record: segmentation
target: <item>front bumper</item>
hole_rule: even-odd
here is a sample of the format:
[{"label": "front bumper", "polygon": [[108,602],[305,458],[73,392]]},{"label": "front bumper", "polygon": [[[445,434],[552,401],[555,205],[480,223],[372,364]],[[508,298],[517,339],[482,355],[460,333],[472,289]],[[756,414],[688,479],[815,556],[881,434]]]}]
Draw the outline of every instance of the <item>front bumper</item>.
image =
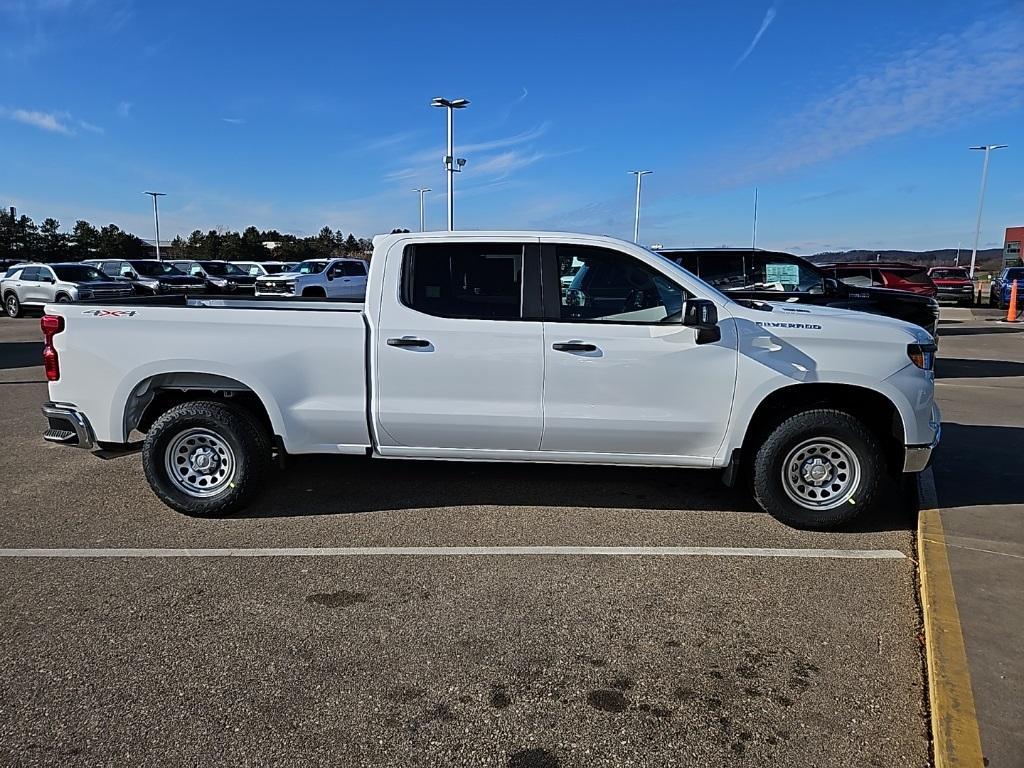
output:
[{"label": "front bumper", "polygon": [[89,449],[95,446],[95,438],[90,424],[85,416],[72,406],[51,402],[45,402],[41,409],[48,422],[48,426],[43,435],[44,440],[60,444]]},{"label": "front bumper", "polygon": [[911,445],[905,446],[905,451],[903,473],[918,473],[924,471],[929,464],[934,450],[939,444],[941,436],[941,423],[935,423],[935,436],[931,443],[927,445]]}]

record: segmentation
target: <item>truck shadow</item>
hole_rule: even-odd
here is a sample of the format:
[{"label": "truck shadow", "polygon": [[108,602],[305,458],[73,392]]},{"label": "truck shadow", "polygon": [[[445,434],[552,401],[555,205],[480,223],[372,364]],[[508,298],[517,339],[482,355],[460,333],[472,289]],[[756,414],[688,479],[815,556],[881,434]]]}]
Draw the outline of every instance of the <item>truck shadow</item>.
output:
[{"label": "truck shadow", "polygon": [[1004,361],[988,359],[984,360],[951,358],[938,357],[935,366],[937,379],[963,378],[995,378],[1024,376],[1024,362]]},{"label": "truck shadow", "polygon": [[943,423],[942,444],[936,453],[934,469],[939,505],[944,509],[972,506],[991,506],[1024,504],[1024,487],[1020,480],[1020,460],[1024,453],[1024,427],[986,426]]},{"label": "truck shadow", "polygon": [[[346,457],[289,457],[287,471],[276,475],[256,501],[236,517],[275,518],[472,506],[549,507],[645,510],[677,510],[681,516],[691,511],[718,511],[724,513],[763,514],[744,488],[729,488],[723,485],[718,471],[597,466],[380,460]],[[894,480],[882,489],[887,501],[879,512],[857,519],[844,530],[851,532],[907,530],[914,526],[913,502]]]},{"label": "truck shadow", "polygon": [[0,342],[0,370],[30,367],[42,365],[42,356],[43,342]]}]

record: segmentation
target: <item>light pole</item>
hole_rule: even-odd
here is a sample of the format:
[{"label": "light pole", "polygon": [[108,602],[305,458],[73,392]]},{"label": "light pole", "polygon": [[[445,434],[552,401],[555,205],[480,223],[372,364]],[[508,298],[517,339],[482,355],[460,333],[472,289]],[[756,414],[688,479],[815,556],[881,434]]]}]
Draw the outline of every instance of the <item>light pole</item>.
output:
[{"label": "light pole", "polygon": [[640,208],[641,200],[641,195],[642,177],[653,172],[649,170],[636,170],[628,172],[636,176],[636,190],[634,234],[633,239],[634,243],[638,243],[639,237]]},{"label": "light pole", "polygon": [[1006,147],[1008,145],[985,145],[981,146],[970,147],[971,150],[984,150],[984,155],[983,170],[980,190],[973,249],[972,250],[971,262],[969,275],[972,280],[974,278],[976,262],[976,257],[979,239],[982,214],[988,172],[990,152],[993,150]]},{"label": "light pole", "polygon": [[[431,106],[438,107],[443,107],[447,109],[447,147],[444,159],[447,175],[448,210],[447,217],[447,225],[448,231],[454,231],[454,216],[453,193],[454,173],[461,171],[466,162],[463,158],[454,159],[453,140],[453,110],[466,108],[470,102],[463,98],[453,100],[437,97],[431,101]],[[458,164],[458,170],[454,166]]]},{"label": "light pole", "polygon": [[156,257],[158,261],[162,260],[160,253],[160,241],[159,222],[157,198],[160,196],[165,196],[166,193],[148,191],[143,193],[152,196],[155,222],[156,244]]},{"label": "light pole", "polygon": [[433,191],[429,188],[418,188],[411,191],[417,192],[419,195],[419,231],[421,232],[425,231],[424,216],[424,195],[426,192]]}]

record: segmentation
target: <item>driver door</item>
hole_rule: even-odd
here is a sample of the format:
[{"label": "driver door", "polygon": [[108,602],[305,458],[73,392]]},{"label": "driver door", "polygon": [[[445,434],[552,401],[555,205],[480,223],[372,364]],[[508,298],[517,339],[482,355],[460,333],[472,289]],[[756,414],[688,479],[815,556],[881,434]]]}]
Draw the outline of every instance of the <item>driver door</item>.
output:
[{"label": "driver door", "polygon": [[[737,365],[734,329],[727,316],[722,318],[722,340],[698,345],[695,330],[682,325],[683,302],[692,296],[669,273],[658,268],[653,254],[648,261],[617,250],[585,245],[546,244],[542,246],[544,301],[544,426],[541,451],[593,454],[595,460],[607,460],[607,455],[664,457],[665,463],[706,463],[718,453],[728,426]],[[563,277],[578,268],[567,290],[560,290]]]}]

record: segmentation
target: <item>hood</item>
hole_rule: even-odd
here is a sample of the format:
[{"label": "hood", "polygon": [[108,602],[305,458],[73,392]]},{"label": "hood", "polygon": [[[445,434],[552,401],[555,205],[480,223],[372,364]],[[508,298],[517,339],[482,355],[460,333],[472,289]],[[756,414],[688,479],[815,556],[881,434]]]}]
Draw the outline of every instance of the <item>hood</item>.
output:
[{"label": "hood", "polygon": [[271,275],[261,275],[256,278],[257,282],[275,281],[284,280],[293,280],[303,275],[297,272],[283,272]]},{"label": "hood", "polygon": [[913,339],[923,343],[931,341],[931,336],[925,330],[914,324],[883,315],[832,307],[774,302],[763,302],[773,309],[767,311],[734,304],[729,307],[733,315],[751,321],[754,325],[781,336],[796,335],[808,335],[840,341],[845,338],[892,340],[894,336],[905,338],[909,335]]}]

